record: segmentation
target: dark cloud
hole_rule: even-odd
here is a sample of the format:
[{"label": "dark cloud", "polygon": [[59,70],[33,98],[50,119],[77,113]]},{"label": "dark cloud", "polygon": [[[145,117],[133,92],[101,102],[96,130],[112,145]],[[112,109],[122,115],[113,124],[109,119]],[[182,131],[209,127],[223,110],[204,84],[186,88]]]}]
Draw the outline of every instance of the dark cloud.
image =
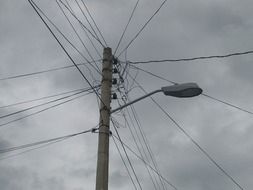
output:
[{"label": "dark cloud", "polygon": [[[246,51],[252,49],[252,2],[248,0],[243,2],[222,0],[194,0],[190,2],[168,1],[157,15],[128,49],[126,59],[133,61],[172,58],[182,58],[211,55],[220,55],[240,51]],[[217,162],[246,189],[252,189],[252,169],[251,164],[253,143],[252,138],[252,115],[245,113],[202,96],[191,99],[177,99],[156,94],[154,97],[193,138],[214,157]],[[58,144],[17,157],[0,161],[0,189],[63,189],[94,189],[95,181],[97,134],[91,134]],[[162,174],[180,189],[199,190],[204,189],[209,190],[218,189],[229,190],[235,188],[234,184],[205,157],[150,100],[146,99],[135,104],[139,121],[146,135]],[[73,64],[72,63],[46,28],[27,1],[0,1],[0,22],[1,26],[0,37],[0,78]],[[138,66],[176,82],[197,82],[203,89],[205,93],[252,111],[253,102],[251,101],[252,87],[252,72],[251,55],[221,59],[203,60],[191,62],[163,63],[154,63]],[[94,95],[76,101],[15,123],[1,130],[0,148],[24,144],[59,136],[94,127],[98,119],[97,104]],[[89,86],[75,68],[35,76],[5,81],[0,81],[0,103],[3,105],[55,93]],[[95,0],[87,4],[110,47],[115,48],[136,1],[101,1]],[[54,1],[35,1],[73,43],[89,61],[89,56]],[[119,48],[118,53],[123,49],[153,13],[162,1],[145,0],[140,3]],[[111,142],[110,189],[128,189],[133,187],[114,145]],[[146,169],[137,157],[127,151],[144,189],[154,189]],[[136,79],[148,92],[170,84],[140,71]],[[123,140],[138,153],[133,139],[125,123],[124,118],[115,115],[121,126],[119,130]],[[70,18],[94,59],[100,59],[76,20]],[[58,34],[57,35],[77,64],[87,62]],[[101,76],[93,71],[93,78],[86,67],[81,67],[88,79],[95,85],[101,80]],[[129,96],[133,99],[144,94],[139,88],[133,86]],[[1,115],[33,104],[0,110]],[[70,1],[77,15],[86,23],[74,1]],[[137,72],[132,68],[129,73],[133,78]],[[98,49],[102,55],[102,47],[94,41]],[[128,119],[131,127],[135,126],[131,121],[133,117]],[[113,101],[113,108],[117,106],[117,102]],[[119,59],[125,60],[124,53]],[[135,131],[134,135],[141,135]],[[139,145],[146,146],[138,141]]]}]

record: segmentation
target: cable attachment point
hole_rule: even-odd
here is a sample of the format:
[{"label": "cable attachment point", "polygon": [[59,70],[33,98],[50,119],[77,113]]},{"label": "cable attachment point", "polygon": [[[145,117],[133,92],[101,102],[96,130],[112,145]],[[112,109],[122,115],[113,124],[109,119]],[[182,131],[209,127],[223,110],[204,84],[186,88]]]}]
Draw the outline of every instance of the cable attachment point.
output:
[{"label": "cable attachment point", "polygon": [[115,99],[113,100],[118,99],[117,94],[115,93],[112,94],[112,99]]},{"label": "cable attachment point", "polygon": [[115,78],[112,79],[112,84],[115,85],[117,84],[117,79]]},{"label": "cable attachment point", "polygon": [[118,69],[117,68],[113,68],[113,70],[112,70],[114,74],[118,73]]},{"label": "cable attachment point", "polygon": [[91,131],[93,133],[97,133],[95,132],[99,129],[97,128],[92,128]]},{"label": "cable attachment point", "polygon": [[114,57],[113,58],[113,65],[117,65],[118,63],[118,59]]}]

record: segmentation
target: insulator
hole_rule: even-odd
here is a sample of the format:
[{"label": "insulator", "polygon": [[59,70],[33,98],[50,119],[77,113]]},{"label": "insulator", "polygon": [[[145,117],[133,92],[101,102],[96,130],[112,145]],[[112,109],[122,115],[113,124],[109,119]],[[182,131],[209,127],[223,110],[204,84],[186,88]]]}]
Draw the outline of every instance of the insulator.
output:
[{"label": "insulator", "polygon": [[116,68],[114,68],[113,71],[113,73],[118,73],[118,69]]},{"label": "insulator", "polygon": [[112,99],[117,99],[117,94],[115,93],[112,94]]},{"label": "insulator", "polygon": [[116,65],[118,64],[118,59],[117,58],[113,58],[113,64]]},{"label": "insulator", "polygon": [[115,85],[117,84],[117,79],[115,78],[112,79],[112,84]]}]

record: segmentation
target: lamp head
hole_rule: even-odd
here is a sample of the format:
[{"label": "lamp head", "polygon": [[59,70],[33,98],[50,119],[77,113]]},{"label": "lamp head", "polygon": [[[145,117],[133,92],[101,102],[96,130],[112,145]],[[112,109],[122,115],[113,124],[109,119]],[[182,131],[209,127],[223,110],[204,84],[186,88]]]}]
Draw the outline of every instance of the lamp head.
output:
[{"label": "lamp head", "polygon": [[203,90],[195,83],[185,83],[181,84],[177,84],[172,86],[162,87],[161,89],[164,94],[168,96],[172,96],[180,98],[185,98],[197,96],[201,94]]}]

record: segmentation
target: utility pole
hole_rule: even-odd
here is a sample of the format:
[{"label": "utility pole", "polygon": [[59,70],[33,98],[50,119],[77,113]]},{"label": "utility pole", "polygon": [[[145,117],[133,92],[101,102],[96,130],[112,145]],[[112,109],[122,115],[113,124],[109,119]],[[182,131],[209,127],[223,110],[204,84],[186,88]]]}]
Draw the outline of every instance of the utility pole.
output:
[{"label": "utility pole", "polygon": [[112,76],[112,58],[113,60],[112,52],[111,48],[106,47],[108,48],[104,48],[103,57],[102,77],[101,86],[101,95],[100,110],[99,133],[97,161],[96,185],[96,190],[108,190],[108,178],[109,158],[109,147],[110,125],[110,115],[111,107],[110,109],[111,98]]}]

